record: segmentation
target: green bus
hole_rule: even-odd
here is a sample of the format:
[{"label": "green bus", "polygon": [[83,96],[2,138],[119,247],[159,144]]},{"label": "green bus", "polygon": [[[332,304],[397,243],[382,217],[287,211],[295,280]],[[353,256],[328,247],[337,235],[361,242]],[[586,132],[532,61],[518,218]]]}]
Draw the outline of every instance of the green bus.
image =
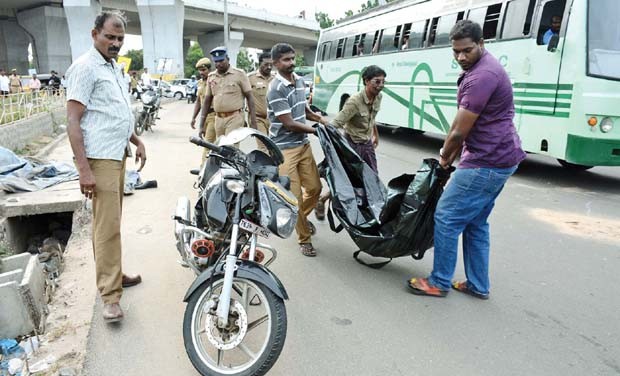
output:
[{"label": "green bus", "polygon": [[[452,56],[448,32],[459,19],[470,19],[482,25],[486,48],[504,65],[512,81],[515,101],[515,123],[526,151],[555,157],[566,168],[587,169],[593,166],[620,166],[620,14],[620,0],[397,0],[321,32],[315,64],[313,105],[328,113],[338,113],[348,97],[362,88],[361,73],[363,67],[373,64],[380,65],[387,73],[387,80],[377,121],[387,126],[406,127],[419,131],[446,134],[456,113],[457,78],[462,71]],[[559,33],[546,45],[543,41],[554,17],[562,17]]]}]

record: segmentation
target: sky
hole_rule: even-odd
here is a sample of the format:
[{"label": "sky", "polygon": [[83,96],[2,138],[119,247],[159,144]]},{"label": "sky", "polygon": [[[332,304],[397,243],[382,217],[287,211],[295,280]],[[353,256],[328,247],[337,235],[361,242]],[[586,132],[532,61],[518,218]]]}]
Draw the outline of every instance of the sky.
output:
[{"label": "sky", "polygon": [[[306,11],[307,18],[313,19],[315,12],[323,12],[329,14],[330,18],[337,19],[343,17],[345,12],[350,9],[357,12],[364,0],[315,0],[311,1],[305,0],[262,0],[258,1],[242,0],[230,0],[231,3],[235,2],[239,5],[257,9],[265,9],[272,13],[292,16],[293,17],[297,16],[302,10]],[[137,35],[126,35],[125,43],[120,53],[123,54],[130,49],[142,49],[142,43],[141,36]]]}]

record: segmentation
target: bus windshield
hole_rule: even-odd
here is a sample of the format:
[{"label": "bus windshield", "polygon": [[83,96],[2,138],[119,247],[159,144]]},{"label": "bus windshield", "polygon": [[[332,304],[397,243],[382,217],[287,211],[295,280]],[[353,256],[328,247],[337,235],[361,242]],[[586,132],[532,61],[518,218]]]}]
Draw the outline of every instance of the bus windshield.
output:
[{"label": "bus windshield", "polygon": [[589,0],[588,41],[588,73],[591,75],[620,80],[620,24],[617,20],[617,17],[620,13],[620,1],[616,0]]}]

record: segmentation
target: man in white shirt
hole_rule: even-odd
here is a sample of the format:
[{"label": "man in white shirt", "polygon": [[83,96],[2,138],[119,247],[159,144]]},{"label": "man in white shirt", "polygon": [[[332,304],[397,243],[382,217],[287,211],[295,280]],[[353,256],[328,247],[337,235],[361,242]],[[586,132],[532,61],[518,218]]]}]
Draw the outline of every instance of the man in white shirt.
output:
[{"label": "man in white shirt", "polygon": [[92,199],[93,215],[92,239],[96,270],[96,284],[103,302],[103,317],[106,322],[120,321],[124,315],[119,303],[124,289],[142,282],[139,275],[131,276],[123,273],[121,246],[121,218],[126,156],[130,154],[129,141],[137,147],[135,152],[136,162],[141,161],[139,172],[147,161],[144,144],[133,132],[133,116],[129,94],[125,88],[122,74],[115,61],[124,41],[126,21],[123,15],[117,12],[105,11],[97,16],[92,34],[93,47],[73,63],[67,72],[67,130],[79,176],[80,189],[87,199]]},{"label": "man in white shirt", "polygon": [[148,72],[148,67],[147,69],[145,66],[144,71],[141,76],[142,85],[146,87],[150,86],[151,84],[151,78]]},{"label": "man in white shirt", "polygon": [[7,73],[4,69],[0,68],[0,95],[4,96],[9,94],[10,89],[9,84],[9,79],[7,75]]},{"label": "man in white shirt", "polygon": [[41,83],[36,74],[33,74],[31,79],[28,84],[28,86],[30,89],[30,90],[34,92],[39,90],[41,87]]}]

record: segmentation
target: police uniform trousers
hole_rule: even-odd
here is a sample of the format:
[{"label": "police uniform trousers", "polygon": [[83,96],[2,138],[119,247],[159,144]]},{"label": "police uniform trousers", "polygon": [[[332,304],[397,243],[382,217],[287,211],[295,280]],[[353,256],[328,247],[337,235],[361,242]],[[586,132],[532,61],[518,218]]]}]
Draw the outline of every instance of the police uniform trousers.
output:
[{"label": "police uniform trousers", "polygon": [[[257,114],[256,118],[257,126],[257,130],[266,135],[269,136],[269,133],[270,123],[269,119],[260,117]],[[257,143],[258,149],[266,153],[267,153],[267,149],[263,143],[259,140],[257,140]]]},{"label": "police uniform trousers", "polygon": [[217,116],[216,112],[215,127],[216,138],[229,133],[233,130],[240,128],[244,126],[244,117],[241,111],[236,111],[230,115],[225,117]]},{"label": "police uniform trousers", "polygon": [[96,284],[104,304],[118,303],[122,295],[122,265],[121,242],[121,217],[124,188],[125,160],[121,161],[102,159],[89,159],[88,161],[96,183],[95,195],[92,201],[93,220],[92,239],[96,270]]},{"label": "police uniform trousers", "polygon": [[308,223],[307,217],[316,206],[322,187],[317,167],[310,144],[307,143],[301,146],[281,150],[284,156],[284,163],[280,166],[279,171],[280,175],[290,176],[291,184],[291,192],[295,195],[298,200],[299,213],[296,228],[299,243],[311,243],[311,235]]},{"label": "police uniform trousers", "polygon": [[[216,137],[215,124],[216,116],[215,112],[210,112],[207,116],[205,122],[205,140],[208,142],[213,143],[216,141]],[[206,148],[203,148],[202,161],[206,159],[210,152],[210,150]]]}]

